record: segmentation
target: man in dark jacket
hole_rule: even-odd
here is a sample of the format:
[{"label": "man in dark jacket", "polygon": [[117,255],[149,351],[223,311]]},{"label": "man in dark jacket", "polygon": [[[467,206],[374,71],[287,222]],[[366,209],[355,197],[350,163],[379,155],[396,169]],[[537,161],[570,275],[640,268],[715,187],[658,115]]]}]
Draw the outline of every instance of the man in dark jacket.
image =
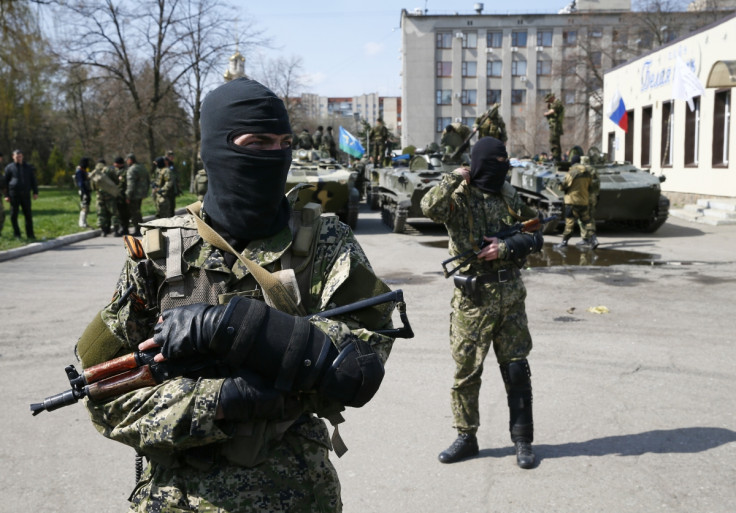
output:
[{"label": "man in dark jacket", "polygon": [[18,217],[19,209],[22,209],[25,220],[25,230],[27,239],[35,239],[33,228],[31,201],[31,193],[32,191],[34,201],[38,196],[38,187],[35,175],[35,169],[30,165],[24,162],[22,150],[16,149],[13,153],[13,162],[6,166],[5,171],[5,201],[9,202],[11,206],[11,220],[15,237],[19,239],[21,235],[18,223]]}]

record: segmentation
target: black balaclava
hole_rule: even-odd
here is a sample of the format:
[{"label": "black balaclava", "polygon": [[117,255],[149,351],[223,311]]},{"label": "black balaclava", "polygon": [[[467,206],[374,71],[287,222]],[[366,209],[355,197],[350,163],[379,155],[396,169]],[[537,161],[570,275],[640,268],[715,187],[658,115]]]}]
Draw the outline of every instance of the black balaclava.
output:
[{"label": "black balaclava", "polygon": [[208,189],[203,201],[204,209],[213,228],[237,247],[244,247],[247,242],[276,234],[289,224],[290,209],[285,193],[285,185],[292,158],[291,149],[275,150],[253,150],[238,146],[233,142],[236,137],[248,133],[291,134],[291,128],[284,104],[274,93],[258,82],[245,78],[240,78],[222,85],[207,95],[201,106],[201,158],[208,175]]},{"label": "black balaclava", "polygon": [[[483,191],[494,193],[500,192],[504,184],[509,167],[506,148],[502,141],[492,137],[483,137],[474,145],[471,151],[471,159],[470,184],[475,186]],[[507,160],[499,161],[497,157],[502,157]]]}]

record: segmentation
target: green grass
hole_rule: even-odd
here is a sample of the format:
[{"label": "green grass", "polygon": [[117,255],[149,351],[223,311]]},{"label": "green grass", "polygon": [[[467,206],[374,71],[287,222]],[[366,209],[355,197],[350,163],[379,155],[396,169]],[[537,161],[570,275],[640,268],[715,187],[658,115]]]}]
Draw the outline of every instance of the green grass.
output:
[{"label": "green grass", "polygon": [[[32,200],[32,212],[36,241],[50,240],[58,237],[89,230],[78,226],[79,214],[79,197],[76,189],[53,187],[41,187],[36,201]],[[13,235],[12,225],[10,219],[10,204],[3,200],[3,207],[5,211],[5,220],[0,237],[0,251],[20,247],[35,241],[25,239],[25,223],[22,211],[19,215],[18,220],[22,235],[21,240],[16,240]],[[96,200],[96,193],[93,193],[87,224],[93,228],[97,228]],[[177,208],[193,203],[196,199],[196,195],[186,192],[177,198]],[[155,207],[150,197],[145,199],[142,204],[142,213],[144,217],[155,214]]]}]

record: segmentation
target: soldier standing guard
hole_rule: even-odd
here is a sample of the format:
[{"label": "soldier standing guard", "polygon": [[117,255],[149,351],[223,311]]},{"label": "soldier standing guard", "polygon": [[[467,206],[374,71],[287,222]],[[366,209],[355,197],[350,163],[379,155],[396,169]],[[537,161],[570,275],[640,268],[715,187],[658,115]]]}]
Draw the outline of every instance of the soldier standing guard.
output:
[{"label": "soldier standing guard", "polygon": [[565,209],[565,226],[562,236],[562,241],[554,246],[558,248],[567,247],[569,240],[572,236],[576,224],[580,223],[584,244],[594,249],[599,245],[595,232],[595,225],[591,222],[590,209],[590,197],[593,184],[591,173],[592,167],[588,164],[582,164],[580,155],[576,154],[571,158],[572,165],[566,174],[561,188],[565,193],[564,199]]},{"label": "soldier standing guard", "polygon": [[386,149],[388,142],[389,135],[387,127],[384,124],[382,117],[378,117],[376,124],[370,131],[371,151],[373,162],[375,167],[383,167]]},{"label": "soldier standing guard", "polygon": [[[454,277],[456,287],[453,294],[450,334],[451,350],[456,366],[451,396],[454,422],[458,437],[449,448],[439,454],[440,463],[453,463],[478,454],[479,450],[476,434],[480,424],[479,397],[484,361],[488,354],[495,355],[507,393],[510,437],[515,446],[517,464],[525,470],[534,466],[531,373],[527,358],[532,348],[532,340],[528,329],[524,303],[526,292],[519,270],[523,266],[528,254],[539,251],[543,245],[541,230],[532,234],[519,232],[500,240],[492,235],[521,220],[527,220],[538,216],[537,211],[525,204],[506,180],[509,163],[506,148],[499,139],[484,137],[472,147],[470,169],[462,167],[443,175],[442,181],[431,189],[421,200],[422,212],[435,222],[444,223],[450,236],[449,249],[453,257],[472,249],[478,256],[461,270],[462,274]],[[484,241],[489,243],[480,250],[479,244]]]},{"label": "soldier standing guard", "polygon": [[563,126],[564,120],[564,107],[561,101],[555,97],[554,93],[548,93],[545,97],[548,109],[544,115],[547,119],[550,133],[550,151],[555,162],[561,162],[561,144],[560,139],[564,132]]},{"label": "soldier standing guard", "polygon": [[129,208],[130,222],[133,224],[135,236],[141,236],[140,227],[142,220],[141,204],[143,199],[148,195],[150,180],[150,175],[143,165],[138,163],[134,154],[131,153],[127,155],[126,160],[128,167],[126,171],[126,182],[127,186],[126,193],[126,202]]},{"label": "soldier standing guard", "polygon": [[[302,316],[386,292],[389,288],[375,276],[364,253],[349,227],[332,215],[292,210],[297,195],[287,198],[283,193],[291,160],[291,129],[284,104],[274,93],[255,81],[240,77],[214,90],[203,100],[201,157],[209,176],[209,187],[203,203],[191,205],[188,215],[146,223],[143,242],[126,237],[129,254],[117,283],[113,301],[96,314],[75,348],[84,368],[133,351],[161,348],[156,360],[219,362],[217,366],[193,369],[190,373],[104,401],[85,401],[95,426],[102,435],[132,447],[149,462],[130,499],[132,512],[183,511],[336,513],[342,511],[339,479],[327,453],[334,447],[325,424],[316,414],[340,421],[338,413],[346,407],[364,405],[375,393],[394,338],[375,332],[390,326],[392,306],[371,308],[334,319]],[[273,282],[287,281],[301,294],[274,291]]]},{"label": "soldier standing guard", "polygon": [[118,173],[114,167],[108,167],[104,159],[99,159],[96,164],[94,169],[90,174],[90,182],[93,189],[97,191],[96,208],[97,208],[98,226],[101,230],[104,237],[112,232],[117,233],[120,229],[120,224],[117,205],[120,192],[118,182]]}]

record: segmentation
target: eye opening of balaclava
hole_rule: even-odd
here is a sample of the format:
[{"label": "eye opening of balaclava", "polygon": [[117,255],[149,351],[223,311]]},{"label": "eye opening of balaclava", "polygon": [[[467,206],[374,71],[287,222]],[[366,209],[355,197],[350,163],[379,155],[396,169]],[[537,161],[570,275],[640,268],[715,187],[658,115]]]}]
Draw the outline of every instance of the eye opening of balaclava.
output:
[{"label": "eye opening of balaclava", "polygon": [[290,208],[285,196],[285,188],[288,170],[291,164],[291,149],[267,150],[255,150],[235,144],[234,139],[243,134],[258,133],[282,135],[291,133],[291,128],[284,104],[273,92],[258,82],[245,78],[240,78],[222,85],[207,95],[202,104],[200,121],[202,134],[201,157],[208,175],[208,189],[203,202],[203,208],[209,221],[215,229],[238,246],[244,246],[249,241],[268,237],[276,234],[289,224]]},{"label": "eye opening of balaclava", "polygon": [[471,159],[470,184],[475,186],[484,191],[494,193],[500,192],[506,179],[509,166],[508,156],[504,143],[498,139],[491,137],[483,137],[474,145],[471,151]]}]

